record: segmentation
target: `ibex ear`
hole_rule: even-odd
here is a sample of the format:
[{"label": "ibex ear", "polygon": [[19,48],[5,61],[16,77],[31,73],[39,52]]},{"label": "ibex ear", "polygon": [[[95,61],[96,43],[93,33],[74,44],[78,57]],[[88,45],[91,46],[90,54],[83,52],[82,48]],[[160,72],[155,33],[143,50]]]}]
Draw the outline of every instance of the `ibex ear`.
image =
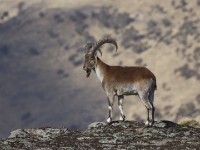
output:
[{"label": "ibex ear", "polygon": [[95,54],[95,58],[97,56],[97,52],[99,52],[101,57],[102,55],[102,53],[100,49],[98,49]]},{"label": "ibex ear", "polygon": [[98,51],[101,55],[102,57],[102,53],[100,49],[98,49]]},{"label": "ibex ear", "polygon": [[97,63],[97,54],[95,57],[95,66]]}]

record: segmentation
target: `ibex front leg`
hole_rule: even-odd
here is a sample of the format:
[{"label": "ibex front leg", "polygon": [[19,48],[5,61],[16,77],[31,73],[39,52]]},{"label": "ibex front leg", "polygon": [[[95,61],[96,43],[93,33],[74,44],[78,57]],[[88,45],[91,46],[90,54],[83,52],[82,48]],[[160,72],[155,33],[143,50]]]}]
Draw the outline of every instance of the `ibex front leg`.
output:
[{"label": "ibex front leg", "polygon": [[112,111],[113,107],[112,109],[114,101],[114,96],[113,95],[109,95],[108,98],[108,103],[109,115],[107,121],[109,124],[112,120]]},{"label": "ibex front leg", "polygon": [[123,96],[118,96],[118,105],[120,112],[120,120],[125,121],[125,116],[123,110],[123,106],[124,96],[122,95]]}]

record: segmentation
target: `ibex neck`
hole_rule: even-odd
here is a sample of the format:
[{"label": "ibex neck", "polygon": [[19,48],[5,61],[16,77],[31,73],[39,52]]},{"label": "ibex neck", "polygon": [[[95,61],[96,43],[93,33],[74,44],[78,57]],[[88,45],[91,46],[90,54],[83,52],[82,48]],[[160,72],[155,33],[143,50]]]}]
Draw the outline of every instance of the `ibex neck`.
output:
[{"label": "ibex neck", "polygon": [[101,82],[102,83],[105,77],[106,73],[107,70],[109,66],[102,61],[97,57],[97,62],[95,67],[95,71],[97,76]]}]

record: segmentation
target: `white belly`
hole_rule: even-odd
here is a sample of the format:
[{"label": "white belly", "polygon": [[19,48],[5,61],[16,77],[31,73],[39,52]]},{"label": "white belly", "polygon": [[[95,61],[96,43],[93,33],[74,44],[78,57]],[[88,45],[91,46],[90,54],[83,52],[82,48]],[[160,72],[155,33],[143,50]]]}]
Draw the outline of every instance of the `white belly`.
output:
[{"label": "white belly", "polygon": [[117,87],[117,95],[137,95],[138,93],[138,92],[137,88],[133,85],[124,85],[120,87]]}]

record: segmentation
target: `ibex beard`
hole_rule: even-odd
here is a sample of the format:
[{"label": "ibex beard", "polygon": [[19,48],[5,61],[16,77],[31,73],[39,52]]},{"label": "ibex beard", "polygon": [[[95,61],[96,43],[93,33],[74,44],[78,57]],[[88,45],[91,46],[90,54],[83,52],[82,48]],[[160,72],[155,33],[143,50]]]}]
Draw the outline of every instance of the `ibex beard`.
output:
[{"label": "ibex beard", "polygon": [[123,106],[124,96],[129,95],[138,95],[140,99],[143,103],[147,110],[147,120],[146,125],[151,126],[154,122],[154,114],[155,110],[153,102],[154,102],[154,92],[157,87],[156,82],[156,78],[152,72],[148,69],[144,67],[137,67],[133,66],[133,67],[110,66],[105,63],[97,56],[97,52],[100,52],[102,54],[100,47],[106,43],[110,43],[115,46],[117,52],[118,47],[117,43],[114,39],[110,38],[106,38],[99,41],[95,43],[87,43],[85,47],[85,59],[84,63],[83,68],[86,72],[86,77],[90,76],[92,70],[94,71],[101,82],[103,88],[107,96],[109,113],[107,121],[109,124],[112,120],[112,112],[113,108],[114,98],[116,95],[118,98],[118,104],[120,112],[120,120],[125,121],[125,116],[123,110]]}]

